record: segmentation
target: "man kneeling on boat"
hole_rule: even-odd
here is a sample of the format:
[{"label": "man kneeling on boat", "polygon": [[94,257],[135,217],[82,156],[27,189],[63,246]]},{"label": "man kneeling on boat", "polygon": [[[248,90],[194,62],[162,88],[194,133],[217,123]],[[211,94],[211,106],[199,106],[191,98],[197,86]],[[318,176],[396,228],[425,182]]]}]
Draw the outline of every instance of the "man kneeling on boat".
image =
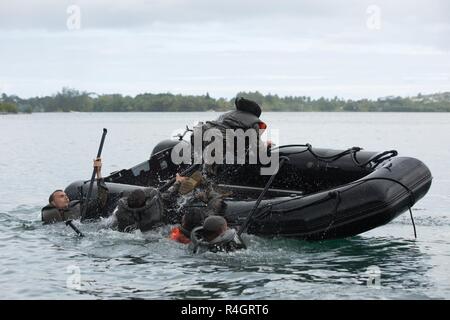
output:
[{"label": "man kneeling on boat", "polygon": [[[216,138],[222,139],[223,144],[221,153],[226,152],[227,156],[232,155],[232,163],[239,163],[247,157],[250,163],[250,159],[258,160],[258,155],[265,150],[270,148],[275,145],[269,140],[265,142],[261,140],[261,136],[268,127],[260,118],[262,111],[260,106],[254,101],[240,97],[235,99],[236,110],[225,113],[215,120],[206,122],[198,127],[199,130],[194,129],[194,133],[191,137],[191,148],[193,148],[195,155],[196,146],[196,142],[202,143],[202,150],[204,150],[210,145],[216,142]],[[203,165],[205,173],[211,178],[214,179],[221,175],[226,175],[227,168],[233,169],[233,167],[228,167],[225,162],[231,160],[222,155],[222,162],[216,162]],[[234,143],[239,137],[244,139],[243,150],[238,147],[239,143]],[[208,135],[214,132],[213,139],[202,140],[204,134]],[[198,142],[197,132],[203,134]]]},{"label": "man kneeling on boat", "polygon": [[102,163],[100,158],[95,160],[93,165],[96,170],[97,180],[97,186],[98,190],[96,199],[90,200],[87,204],[86,213],[85,217],[81,217],[84,206],[85,205],[82,201],[76,200],[71,201],[63,190],[55,190],[49,197],[49,203],[41,211],[41,215],[42,221],[46,224],[66,221],[72,219],[77,219],[82,218],[82,220],[91,219],[96,219],[100,217],[108,216],[106,207],[108,196],[108,190],[101,175],[101,171]]}]

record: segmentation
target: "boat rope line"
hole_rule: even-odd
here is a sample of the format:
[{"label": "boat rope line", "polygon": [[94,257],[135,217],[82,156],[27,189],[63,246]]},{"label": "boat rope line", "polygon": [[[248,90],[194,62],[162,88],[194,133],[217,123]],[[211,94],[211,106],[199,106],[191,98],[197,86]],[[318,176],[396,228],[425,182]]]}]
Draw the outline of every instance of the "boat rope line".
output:
[{"label": "boat rope line", "polygon": [[[325,197],[312,202],[300,207],[298,207],[282,210],[271,210],[272,213],[280,214],[284,214],[296,210],[302,210],[308,207],[327,201],[331,199],[336,198],[336,204],[332,214],[332,219],[330,223],[323,233],[323,237],[333,225],[337,217],[337,210],[341,201],[341,194],[345,192],[366,182],[376,180],[385,180],[393,182],[403,187],[409,194],[410,204],[408,205],[408,209],[410,213],[410,216],[413,227],[414,233],[415,238],[417,238],[417,234],[413,215],[411,209],[415,202],[415,197],[413,191],[407,186],[401,182],[395,179],[386,177],[371,177],[346,184],[343,186],[348,188],[341,190],[331,191],[327,193]],[[264,209],[272,207],[273,205],[277,205],[289,202],[297,199],[300,197],[294,197],[286,200],[274,203],[269,203],[265,205],[259,207],[258,212],[260,212]],[[251,210],[246,209],[239,211],[235,212],[235,216]],[[258,214],[255,218],[259,218]]]},{"label": "boat rope line", "polygon": [[334,155],[328,156],[321,156],[314,152],[311,144],[308,143],[304,144],[296,144],[280,146],[275,148],[271,150],[286,148],[291,147],[305,147],[306,149],[299,151],[290,153],[287,155],[301,154],[306,152],[310,152],[313,157],[318,160],[327,163],[331,163],[347,155],[350,155],[352,160],[356,166],[361,167],[366,167],[371,163],[375,163],[372,169],[376,168],[380,163],[393,157],[398,155],[398,152],[395,150],[389,150],[375,155],[365,162],[360,164],[356,157],[356,153],[364,149],[360,147],[352,147]]},{"label": "boat rope line", "polygon": [[398,184],[404,188],[409,194],[410,200],[410,205],[409,203],[408,208],[410,215],[411,221],[413,226],[414,234],[414,235],[417,240],[417,235],[415,223],[411,207],[415,204],[416,200],[413,191],[407,186],[401,182],[395,179],[386,177],[370,177],[372,178],[368,178],[360,180],[362,182],[373,180],[385,180],[393,182]]},{"label": "boat rope line", "polygon": [[[417,240],[417,235],[415,223],[411,208],[415,204],[415,200],[416,200],[413,192],[410,188],[401,182],[395,179],[386,177],[373,177],[369,178],[363,179],[353,182],[346,185],[351,187],[341,191],[337,191],[338,193],[338,200],[340,204],[340,193],[346,192],[347,191],[365,182],[376,180],[385,180],[390,181],[396,183],[401,186],[408,192],[410,200],[410,205],[409,203],[408,208],[410,215],[411,221],[413,226],[414,234],[414,235]],[[336,219],[337,209],[337,205],[335,209],[336,213],[332,214],[332,219]],[[334,220],[332,220],[329,226],[326,230],[327,231],[331,226],[334,222]],[[333,193],[334,192],[330,192],[329,195]],[[324,234],[325,236],[325,231]]]},{"label": "boat rope line", "polygon": [[334,223],[336,219],[338,211],[339,204],[341,203],[341,198],[340,193],[342,193],[338,190],[334,192],[329,192],[329,194],[328,194],[330,198],[334,196],[336,197],[336,204],[333,211],[331,215],[331,220],[329,224],[322,234],[323,239],[324,238],[326,234]]},{"label": "boat rope line", "polygon": [[[372,157],[367,161],[363,163],[359,162],[356,157],[356,153],[364,149],[357,147],[353,147],[331,156],[321,156],[315,153],[312,148],[312,145],[308,143],[304,144],[293,144],[280,146],[270,149],[270,151],[274,151],[273,150],[291,147],[305,147],[306,149],[299,151],[286,154],[286,156],[297,154],[301,154],[306,152],[310,152],[313,157],[320,161],[324,162],[329,163],[333,162],[347,155],[351,155],[351,160],[359,167],[364,167],[373,162],[376,164],[371,168],[373,169],[379,165],[379,164],[388,159],[398,155],[398,152],[395,150],[391,150],[387,151],[377,154]],[[293,198],[282,202],[276,202],[279,204],[297,199]],[[273,204],[268,204],[270,205],[262,206],[261,209],[262,209]],[[242,213],[248,210],[243,210],[236,213]],[[324,199],[318,200],[323,201]],[[403,187],[407,188],[406,186]]]},{"label": "boat rope line", "polygon": [[412,223],[415,237],[417,240],[417,236],[415,224],[411,208],[411,206],[409,208],[410,216]]},{"label": "boat rope line", "polygon": [[[330,163],[337,160],[342,157],[346,155],[350,154],[353,161],[357,166],[362,167],[366,167],[370,162],[374,162],[377,164],[372,168],[374,168],[382,162],[392,157],[396,156],[399,153],[395,150],[386,151],[378,154],[371,158],[367,161],[361,164],[356,158],[356,153],[363,149],[359,147],[353,147],[346,150],[335,155],[329,156],[321,156],[316,154],[312,149],[312,145],[308,143],[304,144],[295,144],[285,145],[277,147],[271,149],[271,151],[278,149],[286,148],[291,147],[304,147],[307,149],[291,153],[288,153],[287,156],[309,152],[318,160]],[[275,204],[280,204],[291,201],[297,199],[297,197],[282,201]],[[272,203],[260,207],[260,209],[263,209],[267,207],[272,206]],[[249,210],[242,210],[235,213],[238,214],[248,211]],[[329,199],[328,195],[325,199],[321,199],[317,201],[319,202]],[[317,202],[314,202],[304,207],[306,207],[314,204]],[[406,188],[408,187],[402,185]],[[360,182],[361,180],[357,181]]]},{"label": "boat rope line", "polygon": [[[307,148],[301,151],[299,151],[290,153],[287,155],[302,154],[300,153],[310,152],[311,155],[318,160],[326,163],[330,163],[335,161],[346,155],[353,154],[363,149],[359,147],[353,147],[331,156],[321,156],[314,152],[311,144],[308,143],[306,144],[286,145],[274,148],[278,149],[290,147],[303,147]],[[272,152],[275,149],[271,149]]]},{"label": "boat rope line", "polygon": [[398,155],[398,152],[395,150],[388,150],[390,151],[385,151],[381,153],[375,155],[365,162],[364,163],[360,163],[356,158],[356,152],[353,152],[351,155],[352,160],[357,166],[361,167],[365,167],[371,163],[375,163],[376,164],[370,168],[375,169],[378,165],[384,161],[389,159]]}]

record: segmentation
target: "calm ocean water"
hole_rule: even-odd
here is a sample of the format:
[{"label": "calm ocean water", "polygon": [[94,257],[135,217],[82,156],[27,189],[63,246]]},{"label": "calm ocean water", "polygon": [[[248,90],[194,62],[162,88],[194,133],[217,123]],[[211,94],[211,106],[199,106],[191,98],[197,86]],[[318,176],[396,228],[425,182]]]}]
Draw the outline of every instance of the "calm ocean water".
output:
[{"label": "calm ocean water", "polygon": [[[183,245],[168,240],[164,237],[166,230],[159,230],[145,236],[139,233],[125,234],[102,228],[102,223],[79,225],[86,237],[78,240],[71,230],[62,225],[43,226],[40,221],[40,208],[45,205],[50,192],[57,188],[63,188],[73,181],[90,177],[92,160],[95,155],[103,127],[109,130],[103,153],[104,175],[116,170],[130,167],[148,158],[154,145],[187,125],[217,117],[217,112],[201,113],[84,113],[13,115],[0,115],[0,299],[43,299],[147,298],[176,299],[191,298],[208,299],[409,299],[450,298],[450,147],[450,113],[265,113],[262,117],[271,128],[279,130],[280,144],[309,142],[316,147],[342,149],[354,146],[376,151],[396,149],[400,155],[416,157],[428,165],[434,177],[430,192],[413,207],[418,235],[415,241],[408,214],[404,214],[389,224],[358,236],[346,239],[311,243],[295,240],[248,237],[249,250],[228,254],[191,255]],[[379,270],[379,286],[367,286],[368,270]],[[79,274],[81,281],[78,287],[74,281]]]}]

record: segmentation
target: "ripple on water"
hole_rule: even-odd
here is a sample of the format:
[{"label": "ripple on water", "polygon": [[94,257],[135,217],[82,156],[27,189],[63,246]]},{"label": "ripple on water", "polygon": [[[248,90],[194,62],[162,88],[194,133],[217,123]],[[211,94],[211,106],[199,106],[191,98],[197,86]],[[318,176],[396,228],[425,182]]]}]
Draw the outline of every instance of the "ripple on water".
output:
[{"label": "ripple on water", "polygon": [[[434,284],[427,279],[430,266],[427,262],[428,256],[414,240],[390,237],[369,237],[361,236],[339,240],[315,242],[279,238],[269,239],[246,235],[244,238],[250,249],[227,254],[223,253],[191,255],[186,246],[166,239],[171,227],[166,227],[144,234],[138,231],[131,233],[122,233],[106,228],[104,222],[85,224],[75,223],[85,235],[84,239],[76,237],[73,231],[62,224],[43,226],[39,221],[25,219],[20,209],[0,214],[1,227],[0,246],[9,249],[0,251],[2,262],[0,273],[5,280],[0,283],[6,288],[11,288],[11,297],[28,297],[107,298],[156,298],[179,299],[189,298],[240,299],[358,298],[427,297]],[[368,266],[378,266],[382,271],[383,289],[376,291],[367,291],[367,270]],[[83,280],[79,289],[67,289],[67,279],[73,267],[79,268]],[[23,208],[30,217],[36,215],[36,208]],[[15,290],[10,281],[21,284]],[[400,223],[395,228],[407,228]],[[418,287],[420,292],[413,293]]]}]

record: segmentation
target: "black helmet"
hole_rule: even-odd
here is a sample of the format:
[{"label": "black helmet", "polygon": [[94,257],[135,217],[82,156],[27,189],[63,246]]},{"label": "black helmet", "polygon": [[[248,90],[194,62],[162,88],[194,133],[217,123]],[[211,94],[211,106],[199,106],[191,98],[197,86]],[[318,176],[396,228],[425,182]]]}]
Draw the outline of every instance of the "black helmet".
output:
[{"label": "black helmet", "polygon": [[146,197],[145,192],[141,189],[135,189],[137,190],[133,190],[127,199],[127,203],[130,208],[135,209],[140,208],[144,206],[146,201]]},{"label": "black helmet", "polygon": [[227,222],[225,218],[221,216],[215,215],[211,215],[204,220],[203,229],[204,231],[212,233],[218,233],[225,230],[227,226]]},{"label": "black helmet", "polygon": [[248,112],[253,114],[259,118],[261,114],[261,107],[255,102],[251,100],[246,99],[242,97],[240,97],[235,99],[235,103],[236,109],[241,111]]}]

